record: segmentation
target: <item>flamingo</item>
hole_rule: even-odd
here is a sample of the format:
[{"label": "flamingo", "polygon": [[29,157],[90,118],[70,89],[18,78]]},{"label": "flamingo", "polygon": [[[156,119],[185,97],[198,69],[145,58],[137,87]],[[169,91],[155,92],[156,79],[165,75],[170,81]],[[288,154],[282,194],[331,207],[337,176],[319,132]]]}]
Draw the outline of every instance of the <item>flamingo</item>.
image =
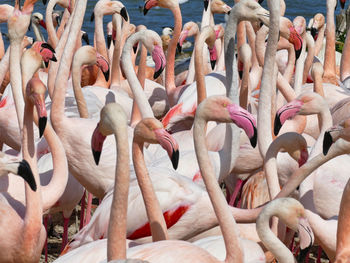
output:
[{"label": "flamingo", "polygon": [[31,24],[30,26],[33,30],[35,35],[36,41],[45,41],[44,37],[43,36],[41,31],[40,30],[39,25],[46,29],[46,25],[42,14],[38,12],[34,12],[36,13],[33,13],[31,19]]},{"label": "flamingo", "polygon": [[278,198],[268,203],[260,213],[256,223],[258,233],[265,247],[274,254],[278,262],[294,263],[295,259],[292,253],[272,232],[269,227],[269,221],[272,216],[276,216],[284,221],[289,228],[299,233],[300,241],[300,253],[298,258],[298,262],[304,262],[305,258],[313,243],[314,239],[313,233],[307,220],[304,208],[299,201],[292,198]]},{"label": "flamingo", "polygon": [[11,236],[14,238],[9,238],[0,243],[1,248],[0,257],[2,262],[35,262],[39,261],[41,251],[43,247],[46,234],[45,230],[42,224],[42,210],[41,189],[37,170],[33,134],[33,110],[35,98],[36,81],[32,80],[28,86],[28,94],[31,89],[34,92],[25,99],[25,106],[23,130],[22,149],[23,157],[24,161],[18,166],[20,169],[19,173],[22,174],[28,183],[25,183],[25,216],[21,217],[11,205],[3,201],[1,207],[3,216],[1,220],[2,225],[1,229],[3,236]]}]

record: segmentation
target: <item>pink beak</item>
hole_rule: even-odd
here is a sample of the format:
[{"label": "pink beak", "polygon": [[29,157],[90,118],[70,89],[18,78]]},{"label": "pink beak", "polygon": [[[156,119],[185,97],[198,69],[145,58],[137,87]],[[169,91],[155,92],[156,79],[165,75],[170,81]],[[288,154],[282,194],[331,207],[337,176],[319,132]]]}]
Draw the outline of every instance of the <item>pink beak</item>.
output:
[{"label": "pink beak", "polygon": [[293,100],[279,109],[276,113],[274,124],[274,133],[277,137],[277,135],[286,120],[292,118],[299,112],[301,107],[304,104],[299,100]]},{"label": "pink beak", "polygon": [[159,128],[154,130],[157,139],[160,145],[167,151],[168,155],[171,160],[173,167],[176,170],[178,166],[179,156],[178,144],[177,143],[175,139],[163,128]]},{"label": "pink beak", "polygon": [[102,135],[99,130],[99,123],[98,123],[93,133],[91,141],[91,147],[93,155],[96,165],[100,164],[99,163],[100,157],[101,154],[104,141],[106,138],[106,136]]}]

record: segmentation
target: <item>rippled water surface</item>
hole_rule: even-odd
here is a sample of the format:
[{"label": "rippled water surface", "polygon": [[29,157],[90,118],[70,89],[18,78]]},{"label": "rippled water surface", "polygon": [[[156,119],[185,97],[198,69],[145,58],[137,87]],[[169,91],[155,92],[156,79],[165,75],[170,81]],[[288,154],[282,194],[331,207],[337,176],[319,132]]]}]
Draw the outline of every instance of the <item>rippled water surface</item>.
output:
[{"label": "rippled water surface", "polygon": [[[131,23],[136,25],[143,24],[161,34],[162,26],[173,26],[173,16],[170,10],[161,8],[152,8],[145,17],[140,11],[140,7],[145,3],[141,0],[129,0],[127,1],[122,1],[126,7],[130,17]],[[305,17],[307,21],[315,14],[319,12],[326,14],[326,0],[287,0],[286,3],[287,7],[286,12],[286,16],[291,19],[292,19],[296,16],[300,15]],[[183,19],[183,24],[189,21],[200,21],[202,16],[203,4],[203,0],[181,0],[181,2],[186,1],[180,5]],[[83,30],[89,33],[90,44],[93,38],[93,29],[94,23],[90,21],[90,17],[97,0],[88,0],[87,9],[83,26]],[[35,11],[40,12],[44,14],[45,8],[41,1],[36,2]],[[224,15],[215,15],[215,22],[220,23],[225,21]],[[15,0],[0,0],[1,4],[4,3],[14,5]],[[7,24],[1,24],[0,27],[2,32],[7,32]],[[111,20],[111,16],[107,16],[103,19],[105,23]],[[231,1],[225,1],[228,5],[232,6],[235,2]],[[339,4],[336,10],[336,14],[340,12],[340,6]],[[263,6],[267,9],[267,4],[265,0]],[[33,36],[32,31],[27,34]]]}]

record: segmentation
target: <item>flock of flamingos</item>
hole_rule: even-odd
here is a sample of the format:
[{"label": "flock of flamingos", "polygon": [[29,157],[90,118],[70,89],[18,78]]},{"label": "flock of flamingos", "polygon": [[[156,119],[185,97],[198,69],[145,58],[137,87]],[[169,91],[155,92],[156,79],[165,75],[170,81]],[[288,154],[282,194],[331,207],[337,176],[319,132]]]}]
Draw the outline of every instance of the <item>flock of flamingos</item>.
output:
[{"label": "flock of flamingos", "polygon": [[[64,228],[61,256],[54,262],[252,262],[308,262],[310,247],[318,245],[318,263],[323,250],[331,262],[350,262],[350,116],[350,37],[346,39],[342,53],[336,52],[335,18],[336,0],[326,0],[327,15],[317,14],[307,23],[301,15],[291,21],[283,15],[287,6],[283,0],[268,0],[268,11],[254,0],[238,0],[231,8],[220,0],[204,0],[202,21],[183,24],[178,0],[145,0],[143,14],[152,16],[152,7],[169,8],[174,15],[174,27],[171,35],[161,36],[142,25],[133,25],[123,2],[112,0],[98,0],[90,19],[95,22],[94,45],[82,45],[82,25],[88,0],[51,0],[47,2],[46,14],[32,13],[37,0],[15,0],[15,6],[0,4],[0,22],[8,25],[9,46],[6,51],[0,33],[0,148],[0,238],[0,262],[38,262],[45,246],[47,217],[51,214],[63,212]],[[184,41],[192,35],[195,42],[189,68],[175,75],[175,54],[180,52]],[[82,199],[81,230],[69,241],[67,231],[70,215]],[[216,13],[229,14],[226,25],[215,24],[214,17]],[[108,25],[106,42],[103,25],[103,15],[112,15],[112,20]],[[92,195],[100,199],[100,203],[90,219]],[[36,40],[26,36],[28,27],[33,28]],[[61,18],[54,8],[56,4],[65,8]],[[40,31],[45,29],[48,35],[47,43]],[[340,0],[341,8],[345,6],[345,0]]]}]

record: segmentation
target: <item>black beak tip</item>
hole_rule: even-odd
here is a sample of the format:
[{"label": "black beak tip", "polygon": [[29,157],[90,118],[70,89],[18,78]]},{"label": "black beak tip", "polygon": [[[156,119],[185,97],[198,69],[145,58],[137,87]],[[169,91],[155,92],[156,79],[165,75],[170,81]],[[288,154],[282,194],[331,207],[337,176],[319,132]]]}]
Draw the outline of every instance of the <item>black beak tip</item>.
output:
[{"label": "black beak tip", "polygon": [[295,50],[296,57],[296,60],[299,58],[302,50],[302,48],[301,48],[297,50]]},{"label": "black beak tip", "polygon": [[325,132],[323,142],[323,155],[327,155],[328,152],[330,148],[333,143],[332,137],[331,136],[329,132]]},{"label": "black beak tip", "polygon": [[137,45],[135,45],[134,44],[133,49],[134,54],[136,54],[137,49]]},{"label": "black beak tip", "polygon": [[274,124],[274,135],[277,136],[282,126],[282,125],[280,121],[279,115],[276,114]]},{"label": "black beak tip", "polygon": [[214,70],[216,64],[216,60],[212,60],[210,61],[212,70]]},{"label": "black beak tip", "polygon": [[162,66],[158,71],[155,72],[153,78],[156,79],[160,76],[163,70]]},{"label": "black beak tip", "polygon": [[304,263],[307,255],[308,255],[309,252],[311,248],[311,245],[305,248],[306,249],[301,249],[298,256],[297,257],[297,262],[300,263]]},{"label": "black beak tip", "polygon": [[40,139],[44,133],[47,121],[47,117],[43,117],[39,118],[39,133]]},{"label": "black beak tip", "polygon": [[109,69],[105,72],[103,72],[106,82],[108,82],[109,78]]},{"label": "black beak tip", "polygon": [[112,35],[107,35],[107,44],[108,50],[110,48],[112,39]]},{"label": "black beak tip", "polygon": [[315,38],[317,34],[317,29],[313,27],[312,27],[310,31],[311,31],[311,34],[313,38]]},{"label": "black beak tip", "polygon": [[173,149],[171,160],[173,167],[175,170],[177,169],[179,160],[179,152],[178,150],[174,151]]},{"label": "black beak tip", "polygon": [[259,0],[258,2],[259,4],[263,3],[264,0]]},{"label": "black beak tip", "polygon": [[36,191],[37,187],[36,184],[31,168],[29,164],[26,160],[23,159],[20,163],[18,169],[18,175],[22,177],[29,185],[32,190],[35,191]]},{"label": "black beak tip", "polygon": [[44,61],[45,67],[47,68],[49,64],[49,61]]},{"label": "black beak tip", "polygon": [[57,62],[57,59],[54,54],[53,54],[52,58],[49,60],[56,62]]},{"label": "black beak tip", "polygon": [[239,76],[242,81],[243,74],[243,71],[239,70],[241,71],[238,71]]},{"label": "black beak tip", "polygon": [[47,1],[48,0],[42,0],[43,4],[46,5]]},{"label": "black beak tip", "polygon": [[99,163],[100,158],[101,154],[101,151],[96,151],[92,149],[92,151],[95,163],[97,166]]},{"label": "black beak tip", "polygon": [[345,1],[343,2],[344,1],[340,1],[341,10],[342,9],[346,8],[345,7]]},{"label": "black beak tip", "polygon": [[178,53],[181,53],[182,51],[182,46],[178,43],[177,42],[177,47]]},{"label": "black beak tip", "polygon": [[253,126],[254,130],[254,134],[253,135],[250,139],[251,146],[254,148],[256,147],[257,143],[257,130],[255,126]]},{"label": "black beak tip", "polygon": [[143,11],[144,17],[148,12],[149,10],[145,7],[144,6]]},{"label": "black beak tip", "polygon": [[91,14],[90,21],[93,22],[95,17],[94,12]]},{"label": "black beak tip", "polygon": [[205,11],[207,11],[209,3],[209,0],[204,0],[204,7]]},{"label": "black beak tip", "polygon": [[128,14],[125,7],[123,7],[120,12],[120,14],[124,19],[127,23],[128,20]]},{"label": "black beak tip", "polygon": [[88,46],[89,44],[89,38],[87,33],[85,33],[87,32],[83,33],[82,38]]},{"label": "black beak tip", "polygon": [[231,11],[230,9],[227,13],[227,15],[230,15]]}]

